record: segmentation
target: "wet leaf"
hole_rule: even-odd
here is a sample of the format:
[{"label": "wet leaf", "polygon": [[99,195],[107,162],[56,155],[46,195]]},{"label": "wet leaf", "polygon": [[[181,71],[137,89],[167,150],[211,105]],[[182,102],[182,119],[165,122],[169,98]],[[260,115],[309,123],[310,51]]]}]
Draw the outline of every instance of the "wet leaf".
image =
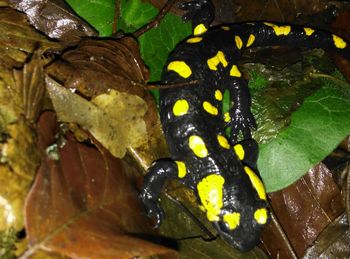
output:
[{"label": "wet leaf", "polygon": [[[127,258],[160,254],[173,253],[169,249],[150,243],[141,239],[142,232],[145,235],[151,233],[146,216],[140,213],[139,203],[135,185],[140,174],[132,167],[120,160],[111,156],[109,152],[104,149],[85,145],[74,140],[73,135],[68,133],[65,145],[61,148],[57,147],[59,159],[52,159],[49,155],[44,156],[37,176],[26,202],[26,228],[29,240],[29,247],[24,256],[28,256],[39,250],[47,250],[71,257],[108,258]],[[46,113],[41,116],[39,123],[39,142],[42,150],[57,144],[54,137],[57,133],[56,118],[50,113]]]},{"label": "wet leaf", "polygon": [[25,15],[10,8],[0,8],[0,39],[1,43],[0,50],[0,66],[12,70],[13,67],[20,67],[25,61],[29,54],[34,52],[34,51],[39,45],[42,52],[48,49],[60,50],[62,47],[57,43],[49,41],[46,37],[36,31],[27,21]]},{"label": "wet leaf", "polygon": [[[341,193],[334,181],[331,173],[323,163],[310,170],[308,174],[290,186],[280,191],[276,192],[270,194],[270,203],[275,214],[294,250],[298,256],[302,256],[308,247],[312,246],[318,236],[323,230],[329,224],[339,216],[344,210]],[[271,222],[264,231],[262,238],[264,246],[274,258],[278,255],[282,258],[287,258],[291,256],[284,241],[272,222]]]},{"label": "wet leaf", "polygon": [[303,258],[307,259],[320,258],[350,258],[350,247],[349,245],[350,241],[349,224],[347,220],[347,216],[345,213],[331,223],[320,235],[315,242],[315,244],[307,250]]},{"label": "wet leaf", "polygon": [[124,156],[128,147],[136,148],[147,142],[147,135],[146,126],[143,117],[147,109],[146,103],[142,99],[135,95],[131,95],[126,93],[122,93],[112,90],[108,93],[99,95],[89,101],[75,94],[56,83],[53,79],[47,78],[47,89],[59,118],[63,122],[76,123],[88,131],[115,156],[120,158]]},{"label": "wet leaf", "polygon": [[53,0],[49,1],[37,0],[26,1],[16,0],[9,0],[10,5],[14,8],[25,13],[27,16],[29,21],[35,28],[51,38],[59,39],[60,41],[64,41],[71,45],[75,42],[79,41],[82,37],[91,36],[96,36],[96,32],[87,24],[76,16],[71,9],[67,6],[63,0]]}]

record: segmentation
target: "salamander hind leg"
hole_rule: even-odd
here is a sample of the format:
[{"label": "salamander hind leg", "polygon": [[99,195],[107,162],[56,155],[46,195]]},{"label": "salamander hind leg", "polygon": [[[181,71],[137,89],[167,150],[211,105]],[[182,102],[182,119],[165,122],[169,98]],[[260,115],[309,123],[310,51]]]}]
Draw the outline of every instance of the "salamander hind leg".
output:
[{"label": "salamander hind leg", "polygon": [[147,214],[150,218],[155,218],[156,222],[155,227],[159,227],[161,223],[164,218],[164,212],[160,205],[158,201],[159,196],[163,186],[166,180],[176,178],[178,175],[181,168],[181,162],[176,162],[170,159],[161,159],[154,162],[148,171],[144,178],[144,185],[141,192],[140,196],[141,200],[145,207]]}]

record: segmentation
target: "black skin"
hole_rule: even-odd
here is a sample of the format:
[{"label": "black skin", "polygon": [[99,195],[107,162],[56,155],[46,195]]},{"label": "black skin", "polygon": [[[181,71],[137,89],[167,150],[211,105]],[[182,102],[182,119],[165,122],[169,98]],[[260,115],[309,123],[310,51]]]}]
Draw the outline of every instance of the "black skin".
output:
[{"label": "black skin", "polygon": [[[335,47],[331,33],[315,30],[312,35],[307,36],[302,26],[292,26],[289,35],[277,36],[272,27],[261,22],[227,25],[231,30],[224,30],[220,27],[215,27],[200,35],[203,39],[200,43],[190,44],[184,41],[177,46],[169,57],[167,64],[176,60],[185,61],[192,70],[191,76],[185,79],[173,71],[167,71],[166,64],[162,77],[162,83],[166,84],[181,83],[197,80],[199,84],[191,84],[187,87],[160,90],[160,117],[168,145],[170,150],[171,158],[155,161],[145,177],[141,198],[149,216],[156,218],[156,226],[160,226],[164,213],[158,202],[159,195],[166,180],[178,178],[178,170],[175,161],[182,161],[186,164],[187,176],[179,180],[198,195],[197,190],[198,183],[205,177],[212,174],[221,175],[225,180],[223,188],[223,206],[220,212],[222,216],[227,212],[238,211],[241,215],[241,221],[239,226],[232,231],[222,219],[212,222],[222,238],[231,245],[242,251],[251,250],[259,241],[260,235],[264,225],[256,223],[252,215],[257,208],[267,208],[267,203],[259,197],[242,166],[247,165],[257,173],[256,163],[258,156],[258,147],[256,143],[251,137],[251,130],[256,128],[255,120],[250,110],[251,101],[246,81],[241,77],[235,77],[229,76],[229,68],[237,62],[251,33],[255,36],[255,40],[251,47],[286,45],[323,49],[336,52],[350,59],[350,47],[348,41],[345,48],[341,49]],[[188,12],[184,15],[184,20],[191,20],[194,26],[202,23],[208,28],[213,18],[214,10],[211,1],[205,0],[199,0],[180,4],[181,8]],[[204,111],[202,107],[203,101],[208,101],[220,109],[221,103],[214,98],[213,93],[216,89],[229,90],[234,104],[230,111],[230,123],[225,123],[222,116],[213,116]],[[239,134],[243,136],[242,144],[246,155],[241,162],[232,149],[224,149],[219,146],[216,138],[218,134],[225,135],[225,129],[228,125],[232,128],[229,140],[231,145],[236,145]],[[200,135],[208,148],[208,156],[204,158],[197,157],[189,147],[188,137],[192,135]],[[223,51],[229,65],[225,67],[218,65],[218,71],[209,70],[206,61],[219,51]],[[190,105],[188,112],[185,116],[174,116],[172,109],[174,104],[177,99],[186,99]],[[237,34],[244,43],[241,49],[236,48],[234,38]]]}]

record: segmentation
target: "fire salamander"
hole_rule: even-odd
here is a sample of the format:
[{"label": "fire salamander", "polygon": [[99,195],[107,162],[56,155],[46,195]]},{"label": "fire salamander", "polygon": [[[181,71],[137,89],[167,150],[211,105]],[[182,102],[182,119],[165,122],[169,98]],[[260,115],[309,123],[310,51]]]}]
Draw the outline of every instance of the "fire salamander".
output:
[{"label": "fire salamander", "polygon": [[[251,137],[251,130],[257,127],[250,109],[251,101],[247,85],[237,65],[241,52],[250,47],[286,45],[314,48],[321,48],[339,53],[350,59],[349,43],[334,34],[306,27],[263,22],[245,23],[209,28],[214,13],[212,3],[208,0],[198,0],[180,4],[187,12],[183,18],[192,20],[194,29],[193,34],[178,45],[169,57],[162,76],[162,82],[166,84],[182,83],[197,81],[185,87],[160,90],[160,117],[171,155],[170,159],[161,159],[154,162],[145,177],[141,198],[150,217],[156,217],[158,227],[165,215],[158,202],[159,194],[166,180],[177,178],[186,186],[194,191],[207,218],[226,242],[242,251],[251,250],[259,241],[261,231],[269,219],[269,215],[264,187],[258,175],[256,166],[258,155],[258,145]],[[234,105],[226,115],[221,113],[224,90],[229,90]],[[226,126],[231,126],[231,136],[226,138],[225,131]],[[237,142],[239,133],[243,137],[243,141]]]}]

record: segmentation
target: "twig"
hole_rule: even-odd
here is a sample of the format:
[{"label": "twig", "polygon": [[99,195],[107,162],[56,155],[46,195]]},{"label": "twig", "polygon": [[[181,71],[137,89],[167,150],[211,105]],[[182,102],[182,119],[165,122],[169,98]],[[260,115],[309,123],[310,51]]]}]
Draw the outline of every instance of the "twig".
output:
[{"label": "twig", "polygon": [[168,84],[147,84],[147,86],[146,88],[150,90],[151,89],[169,89],[173,88],[188,87],[199,83],[201,81],[197,80],[193,80],[191,81],[178,83]]},{"label": "twig", "polygon": [[276,228],[278,232],[282,238],[287,247],[288,250],[290,254],[293,259],[298,259],[298,257],[291,244],[290,241],[286,235],[282,227],[278,221],[273,211],[271,206],[269,206],[270,210],[270,213],[272,221],[276,227]]},{"label": "twig", "polygon": [[346,199],[345,197],[346,205],[346,210],[348,222],[349,226],[350,224],[350,164],[348,161],[347,165],[347,169],[346,186],[345,190],[346,192]]},{"label": "twig", "polygon": [[[216,237],[215,235],[211,233],[207,227],[196,217],[193,214],[183,203],[175,198],[171,195],[169,193],[165,192],[165,195],[173,202],[183,209],[184,211],[194,222],[209,238],[211,240],[215,239]],[[205,238],[204,240],[206,240]]]},{"label": "twig", "polygon": [[166,4],[161,10],[155,18],[149,23],[139,29],[133,33],[133,36],[136,38],[140,36],[149,30],[155,27],[158,27],[160,23],[163,18],[169,11],[173,5],[177,0],[168,0]]}]

